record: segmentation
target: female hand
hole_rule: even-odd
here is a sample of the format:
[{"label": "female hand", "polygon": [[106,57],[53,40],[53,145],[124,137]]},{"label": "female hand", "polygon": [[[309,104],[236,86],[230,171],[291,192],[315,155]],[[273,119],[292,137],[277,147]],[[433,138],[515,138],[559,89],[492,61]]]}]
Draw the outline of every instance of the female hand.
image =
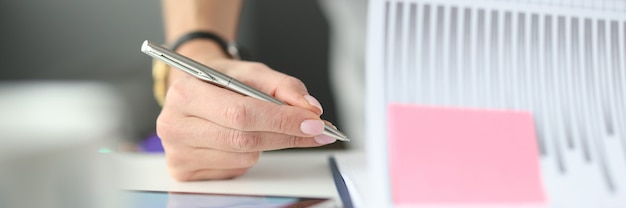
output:
[{"label": "female hand", "polygon": [[165,150],[169,172],[176,179],[182,181],[231,178],[242,175],[257,162],[262,151],[299,147],[314,147],[332,143],[336,140],[322,134],[325,122],[321,120],[322,108],[317,100],[308,94],[306,87],[300,80],[273,70],[262,64],[228,59],[215,49],[216,45],[209,42],[203,42],[179,48],[180,53],[214,68],[232,77],[279,99],[289,105],[279,105],[239,94],[202,81],[176,69],[171,69],[169,76],[169,87],[162,110],[157,120],[157,131]]}]

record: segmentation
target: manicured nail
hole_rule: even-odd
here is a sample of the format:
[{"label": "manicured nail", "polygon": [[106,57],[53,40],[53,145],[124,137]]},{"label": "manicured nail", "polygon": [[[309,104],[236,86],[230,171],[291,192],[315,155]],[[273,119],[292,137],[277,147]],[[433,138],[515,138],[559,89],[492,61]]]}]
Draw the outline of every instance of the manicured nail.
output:
[{"label": "manicured nail", "polygon": [[320,135],[315,137],[314,136],[314,140],[319,144],[328,144],[333,143],[337,140],[336,139],[325,135]]},{"label": "manicured nail", "polygon": [[323,114],[323,109],[321,105],[318,100],[313,97],[310,95],[305,95],[304,97],[308,102],[309,104],[314,106],[318,108]]},{"label": "manicured nail", "polygon": [[323,133],[324,127],[324,122],[321,120],[306,120],[301,123],[300,128],[303,133],[311,135],[319,135]]}]

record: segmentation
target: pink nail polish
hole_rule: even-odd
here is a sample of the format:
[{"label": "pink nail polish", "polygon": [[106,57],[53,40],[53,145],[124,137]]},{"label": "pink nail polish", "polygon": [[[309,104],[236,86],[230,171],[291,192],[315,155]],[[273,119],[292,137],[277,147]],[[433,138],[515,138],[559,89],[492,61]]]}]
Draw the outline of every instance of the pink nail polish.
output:
[{"label": "pink nail polish", "polygon": [[325,135],[320,135],[315,137],[314,136],[314,140],[319,144],[328,144],[333,143],[337,140],[333,138]]},{"label": "pink nail polish", "polygon": [[323,133],[324,127],[324,122],[320,120],[306,120],[301,123],[300,128],[303,133],[311,135],[319,135]]}]

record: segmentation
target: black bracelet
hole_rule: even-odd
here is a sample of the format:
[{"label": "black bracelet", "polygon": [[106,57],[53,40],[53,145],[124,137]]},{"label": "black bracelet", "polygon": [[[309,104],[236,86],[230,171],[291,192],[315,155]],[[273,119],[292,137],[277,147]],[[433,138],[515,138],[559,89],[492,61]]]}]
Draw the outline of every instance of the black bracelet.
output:
[{"label": "black bracelet", "polygon": [[215,33],[206,31],[195,31],[186,34],[182,36],[178,39],[171,45],[171,49],[175,51],[177,49],[182,45],[187,42],[194,39],[209,39],[214,41],[218,44],[225,54],[227,54],[230,58],[242,60],[241,52],[241,48],[234,43],[230,43],[226,42],[223,38]]}]

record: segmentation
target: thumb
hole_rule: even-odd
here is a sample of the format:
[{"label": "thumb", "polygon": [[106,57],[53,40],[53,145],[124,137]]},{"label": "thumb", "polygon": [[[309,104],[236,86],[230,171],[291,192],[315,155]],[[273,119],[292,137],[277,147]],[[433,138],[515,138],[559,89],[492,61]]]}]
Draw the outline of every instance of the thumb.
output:
[{"label": "thumb", "polygon": [[322,107],[318,100],[309,94],[306,87],[303,82],[296,78],[271,69],[263,64],[252,62],[241,62],[236,68],[240,70],[233,70],[228,73],[237,79],[274,97],[284,102],[289,105],[306,109],[320,116],[323,112]]},{"label": "thumb", "polygon": [[319,101],[308,93],[307,89],[303,83],[299,79],[289,76],[287,76],[279,82],[276,86],[274,92],[274,96],[280,100],[292,106],[295,106],[307,109],[319,115],[323,114],[323,109]]}]

